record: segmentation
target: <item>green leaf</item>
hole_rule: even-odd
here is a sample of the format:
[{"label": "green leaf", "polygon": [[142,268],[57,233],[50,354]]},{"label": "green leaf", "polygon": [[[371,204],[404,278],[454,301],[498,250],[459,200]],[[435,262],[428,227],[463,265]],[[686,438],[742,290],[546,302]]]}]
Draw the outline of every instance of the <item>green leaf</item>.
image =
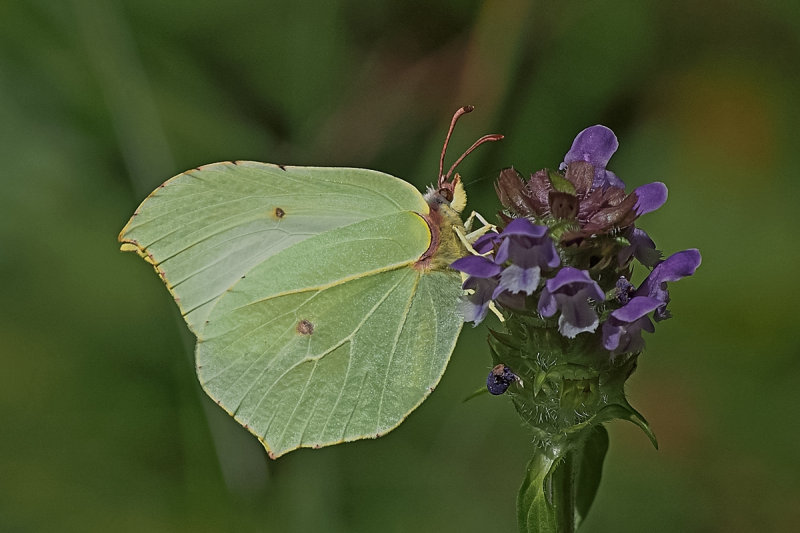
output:
[{"label": "green leaf", "polygon": [[484,395],[489,394],[488,388],[486,386],[482,386],[471,393],[461,401],[465,403],[473,399]]},{"label": "green leaf", "polygon": [[622,398],[623,404],[614,404],[606,406],[602,409],[585,424],[590,425],[598,425],[606,421],[617,419],[627,420],[635,424],[644,432],[651,442],[655,449],[659,449],[655,434],[653,433],[644,417]]},{"label": "green leaf", "polygon": [[556,511],[556,505],[561,505],[561,501],[553,498],[552,487],[548,480],[548,475],[555,462],[555,458],[551,457],[545,450],[537,448],[533,457],[527,465],[526,475],[518,493],[517,502],[517,510],[519,530],[524,533],[559,533]]},{"label": "green leaf", "polygon": [[609,446],[609,436],[603,425],[597,425],[592,431],[584,443],[575,450],[576,455],[575,498],[575,523],[576,529],[584,521],[590,509],[600,484],[604,459]]},{"label": "green leaf", "polygon": [[431,243],[431,231],[424,217],[429,207],[421,194],[408,183],[379,172],[357,169],[283,167],[251,162],[214,164],[174,177],[145,200],[119,237],[125,249],[136,251],[153,265],[170,290],[197,339],[196,357],[198,377],[207,394],[261,441],[273,458],[299,447],[317,447],[363,438],[375,438],[393,429],[428,396],[441,378],[463,323],[456,307],[461,293],[459,274],[449,270],[428,270],[414,267]]},{"label": "green leaf", "polygon": [[518,494],[517,505],[519,531],[534,533],[567,533],[575,531],[586,517],[599,487],[603,463],[609,444],[608,434],[601,425],[587,429],[582,437],[572,440],[564,446],[537,448],[527,468],[526,476]]}]

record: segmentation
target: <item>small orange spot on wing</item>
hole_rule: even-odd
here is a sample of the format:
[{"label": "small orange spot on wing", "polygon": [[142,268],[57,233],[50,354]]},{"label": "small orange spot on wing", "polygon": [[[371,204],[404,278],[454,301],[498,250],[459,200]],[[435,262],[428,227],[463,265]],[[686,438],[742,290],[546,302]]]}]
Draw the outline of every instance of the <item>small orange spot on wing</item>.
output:
[{"label": "small orange spot on wing", "polygon": [[297,332],[302,335],[309,335],[313,334],[314,328],[314,324],[309,321],[305,319],[301,319],[298,323],[296,327]]}]

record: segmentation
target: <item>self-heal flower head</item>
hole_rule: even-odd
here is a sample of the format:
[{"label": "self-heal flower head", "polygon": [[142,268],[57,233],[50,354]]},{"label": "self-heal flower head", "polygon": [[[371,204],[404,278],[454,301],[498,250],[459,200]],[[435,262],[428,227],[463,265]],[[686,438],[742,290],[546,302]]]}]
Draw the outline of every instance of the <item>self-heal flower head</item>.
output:
[{"label": "self-heal flower head", "polygon": [[[574,483],[566,483],[559,494],[545,501],[535,498],[550,489],[546,482],[553,476],[570,477],[566,457],[588,457],[592,468],[599,471],[608,441],[596,429],[612,418],[627,419],[640,427],[657,448],[656,438],[645,420],[626,400],[625,383],[637,367],[645,342],[644,332],[653,333],[659,321],[669,317],[669,283],[693,274],[701,262],[698,250],[684,250],[664,259],[655,242],[639,225],[639,218],[664,206],[669,192],[663,183],[655,182],[626,190],[624,182],[607,167],[619,144],[612,130],[597,124],[578,133],[558,169],[546,168],[524,176],[512,167],[502,170],[494,186],[503,209],[498,214],[504,231],[483,237],[472,245],[483,259],[466,259],[459,270],[484,277],[464,285],[474,287],[476,306],[486,305],[499,316],[501,323],[490,330],[488,338],[494,366],[485,381],[491,395],[507,393],[521,418],[534,429],[537,460],[531,461],[520,502],[520,529],[531,530],[535,513],[536,524],[551,523],[554,530],[574,529]],[[509,307],[500,299],[518,295],[520,307]],[[566,513],[552,511],[566,500]],[[537,461],[544,453],[554,461]],[[523,380],[534,385],[523,387]],[[504,363],[512,364],[514,373]]]},{"label": "self-heal flower head", "polygon": [[597,328],[599,321],[597,314],[589,303],[589,298],[602,303],[604,299],[604,294],[599,285],[590,277],[588,272],[571,267],[563,267],[554,277],[546,282],[538,303],[538,312],[545,317],[551,317],[558,311],[562,312],[559,318],[559,333],[568,338],[573,338],[581,332],[592,332]]},{"label": "self-heal flower head", "polygon": [[504,290],[514,294],[523,292],[529,296],[538,288],[541,276],[541,270],[545,268],[554,268],[560,264],[559,256],[545,226],[538,226],[533,224],[525,218],[512,219],[499,236],[500,244],[495,254],[494,262],[498,264],[511,263],[505,267],[500,275],[500,281],[492,296],[496,299]]}]

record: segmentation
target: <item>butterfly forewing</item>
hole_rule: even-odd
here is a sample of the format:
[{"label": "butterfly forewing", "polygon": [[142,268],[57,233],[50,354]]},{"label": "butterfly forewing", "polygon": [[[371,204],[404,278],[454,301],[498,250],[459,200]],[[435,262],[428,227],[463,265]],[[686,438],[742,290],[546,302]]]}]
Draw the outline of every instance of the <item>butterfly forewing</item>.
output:
[{"label": "butterfly forewing", "polygon": [[118,237],[153,263],[175,298],[189,326],[196,334],[200,332],[212,306],[218,297],[252,269],[273,255],[312,236],[375,217],[403,211],[426,213],[428,208],[419,192],[406,182],[382,173],[363,169],[286,167],[253,162],[231,162],[208,165],[176,176],[154,191],[141,205]]}]

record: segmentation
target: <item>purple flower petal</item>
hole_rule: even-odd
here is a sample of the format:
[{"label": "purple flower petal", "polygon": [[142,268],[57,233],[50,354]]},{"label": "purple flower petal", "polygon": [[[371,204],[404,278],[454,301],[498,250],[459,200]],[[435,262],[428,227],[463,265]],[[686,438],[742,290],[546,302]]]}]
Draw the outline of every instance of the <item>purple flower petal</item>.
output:
[{"label": "purple flower petal", "polygon": [[473,322],[475,327],[486,317],[491,299],[498,282],[497,278],[486,278],[469,277],[463,285],[464,289],[472,289],[474,292],[463,297],[461,301],[460,310],[465,322]]},{"label": "purple flower petal", "polygon": [[558,310],[556,299],[548,289],[546,283],[540,296],[537,308],[540,314],[545,317],[552,317]]},{"label": "purple flower petal", "polygon": [[639,296],[631,299],[629,303],[623,307],[612,312],[609,318],[603,325],[603,346],[615,355],[624,352],[640,352],[644,347],[644,341],[641,335],[641,331],[653,332],[655,328],[647,315],[662,305],[661,299]]},{"label": "purple flower petal", "polygon": [[589,299],[603,301],[605,296],[598,284],[589,276],[588,272],[571,267],[563,267],[555,277],[547,281],[540,297],[537,308],[540,314],[546,317],[553,316],[557,310],[561,312],[559,319],[559,330],[561,334],[569,338],[573,338],[579,333],[587,331],[593,331],[597,328],[599,321],[596,313],[589,303]]},{"label": "purple flower petal", "polygon": [[622,322],[610,317],[603,325],[602,331],[604,348],[612,352],[612,356],[623,352],[637,353],[643,351],[645,343],[640,331],[647,331],[652,333],[654,330],[653,324],[647,316],[644,316],[631,323]]},{"label": "purple flower petal", "polygon": [[506,238],[507,239],[503,239],[500,245],[495,253],[494,261],[498,264],[503,264],[507,261],[509,257],[510,239]]},{"label": "purple flower petal", "polygon": [[665,302],[666,288],[661,285],[665,282],[673,282],[694,274],[701,261],[701,257],[698,249],[688,249],[674,254],[655,266],[655,267],[637,290],[635,296],[648,296],[660,299]]},{"label": "purple flower petal", "polygon": [[598,188],[604,186],[609,186],[618,188],[623,190],[626,188],[626,184],[622,180],[617,177],[615,173],[604,169],[604,173],[598,177],[598,173],[595,171],[595,179],[593,182],[593,188]]},{"label": "purple flower petal", "polygon": [[502,267],[486,257],[476,256],[467,256],[454,261],[450,266],[454,269],[464,272],[470,276],[481,278],[490,278],[497,275],[502,271]]},{"label": "purple flower petal", "polygon": [[460,301],[459,310],[465,322],[473,322],[473,327],[474,327],[481,323],[485,318],[488,312],[489,305],[489,301],[483,302],[476,302],[470,299],[464,299]]},{"label": "purple flower petal", "polygon": [[616,151],[618,147],[618,141],[613,131],[606,127],[601,125],[595,125],[582,130],[575,138],[570,149],[563,159],[566,164],[575,161],[585,161],[590,163],[596,168],[600,167],[604,169],[612,156]]},{"label": "purple flower petal", "polygon": [[655,266],[651,272],[633,295],[638,296],[646,296],[657,299],[663,303],[655,312],[654,317],[657,322],[670,317],[666,307],[670,300],[666,282],[676,281],[693,274],[702,261],[698,249],[688,249],[674,254]]},{"label": "purple flower petal", "polygon": [[548,233],[548,227],[535,225],[525,218],[519,218],[511,221],[500,235],[501,243],[495,254],[494,261],[498,264],[503,264],[509,261],[513,264],[524,269],[529,269],[535,267],[543,268],[547,267],[552,268],[559,265],[560,260],[553,242]]},{"label": "purple flower petal", "polygon": [[539,239],[546,235],[548,230],[546,226],[535,225],[525,218],[515,218],[503,229],[502,234],[503,236],[512,235],[521,235]]},{"label": "purple flower petal", "polygon": [[668,192],[666,185],[660,182],[655,182],[638,187],[634,191],[637,197],[637,202],[634,208],[639,216],[656,210],[662,206],[667,200]]},{"label": "purple flower petal", "polygon": [[492,250],[496,241],[499,237],[499,234],[495,232],[488,232],[480,237],[473,243],[473,247],[479,254],[483,254]]},{"label": "purple flower petal", "polygon": [[592,288],[588,296],[601,302],[604,298],[604,294],[597,283],[590,277],[587,271],[580,270],[573,267],[564,267],[559,271],[555,277],[547,281],[546,286],[549,292],[554,293],[558,291],[563,290],[570,284],[575,284],[577,288],[584,285]]},{"label": "purple flower petal", "polygon": [[500,276],[500,282],[494,292],[492,298],[496,299],[502,291],[507,291],[514,294],[523,292],[529,295],[533,293],[538,287],[540,280],[540,275],[541,269],[537,266],[529,268],[525,268],[512,264],[503,270]]},{"label": "purple flower petal", "polygon": [[633,322],[653,311],[663,303],[656,298],[639,296],[631,299],[627,305],[612,312],[611,316],[623,322]]},{"label": "purple flower petal", "polygon": [[609,319],[603,325],[602,331],[603,339],[603,346],[608,350],[614,352],[616,351],[620,344],[621,338],[624,332],[623,324],[620,324]]},{"label": "purple flower petal", "polygon": [[560,294],[556,295],[556,299],[562,312],[559,318],[559,332],[564,336],[568,338],[574,338],[578,333],[594,331],[597,328],[599,321],[597,314],[588,303],[588,299],[582,295],[582,290],[573,297],[569,297]]},{"label": "purple flower petal", "polygon": [[626,237],[631,244],[621,249],[618,255],[619,266],[623,266],[630,260],[632,256],[645,266],[652,267],[656,265],[661,259],[661,252],[655,248],[655,244],[649,236],[642,230],[635,227],[628,231]]},{"label": "purple flower petal", "polygon": [[596,125],[585,129],[576,136],[570,149],[564,158],[564,163],[570,163],[574,161],[586,161],[594,166],[594,177],[592,188],[596,189],[601,187],[612,186],[624,189],[625,185],[614,173],[606,170],[607,163],[618,148],[618,141],[612,130],[602,125]]}]

